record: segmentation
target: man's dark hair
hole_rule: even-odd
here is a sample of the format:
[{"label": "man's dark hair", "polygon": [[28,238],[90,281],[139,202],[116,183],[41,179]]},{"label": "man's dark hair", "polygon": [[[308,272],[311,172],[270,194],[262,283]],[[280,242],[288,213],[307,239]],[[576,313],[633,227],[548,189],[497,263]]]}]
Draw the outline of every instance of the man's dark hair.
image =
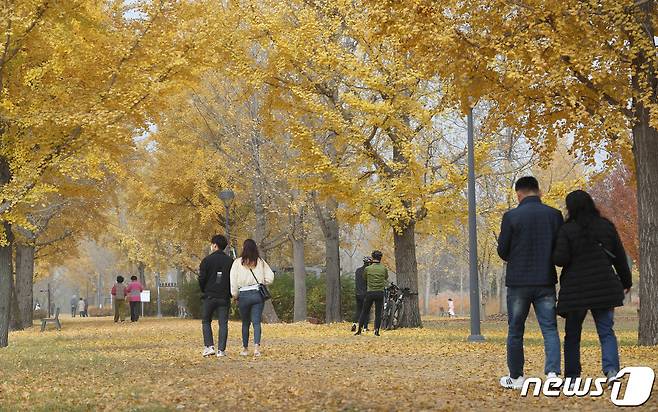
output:
[{"label": "man's dark hair", "polygon": [[117,276],[116,280],[117,280],[118,283],[123,283],[124,279],[124,277],[122,276]]},{"label": "man's dark hair", "polygon": [[131,280],[133,281],[137,280],[137,276],[133,275],[132,277],[131,275]]},{"label": "man's dark hair", "polygon": [[383,258],[383,254],[381,251],[377,250],[374,250],[371,255],[374,261],[379,262],[381,262],[382,256]]},{"label": "man's dark hair", "polygon": [[532,192],[539,192],[539,184],[536,178],[532,176],[525,176],[517,180],[515,184],[515,191]]},{"label": "man's dark hair", "polygon": [[225,250],[228,244],[228,242],[225,236],[221,235],[214,235],[211,240],[211,244],[217,245],[219,250]]}]

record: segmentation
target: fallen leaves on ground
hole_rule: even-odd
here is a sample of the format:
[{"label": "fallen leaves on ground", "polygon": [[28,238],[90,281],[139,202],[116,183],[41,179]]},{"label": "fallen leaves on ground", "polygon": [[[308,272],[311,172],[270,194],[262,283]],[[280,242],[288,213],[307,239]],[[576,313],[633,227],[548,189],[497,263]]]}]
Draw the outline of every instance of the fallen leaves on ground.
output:
[{"label": "fallen leaves on ground", "polygon": [[[229,327],[228,358],[201,358],[201,326],[199,320],[143,319],[136,323],[114,324],[109,318],[89,319],[64,319],[63,330],[40,333],[37,328],[10,334],[11,346],[0,351],[0,410],[220,410],[443,410],[537,410],[547,408],[558,410],[614,410],[608,393],[599,398],[521,398],[519,392],[502,390],[498,385],[499,377],[506,373],[505,346],[506,322],[483,323],[484,343],[467,343],[468,319],[426,319],[424,328],[383,332],[379,339],[370,333],[360,337],[351,336],[349,324],[313,325],[307,323],[263,325],[263,357],[240,357],[240,324],[232,322]],[[649,366],[658,371],[658,348],[634,346],[636,335],[636,319],[617,321],[623,365]],[[534,320],[529,320],[526,335],[526,369],[529,376],[543,376],[543,349],[541,335]],[[600,352],[593,324],[588,320],[583,336],[583,376],[600,376]],[[644,408],[658,410],[658,397],[655,392]]]}]

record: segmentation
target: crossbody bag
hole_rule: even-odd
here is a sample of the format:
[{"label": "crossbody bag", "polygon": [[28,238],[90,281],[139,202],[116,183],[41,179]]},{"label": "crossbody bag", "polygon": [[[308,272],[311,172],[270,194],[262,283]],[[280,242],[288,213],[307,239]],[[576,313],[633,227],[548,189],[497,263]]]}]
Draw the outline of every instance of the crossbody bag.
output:
[{"label": "crossbody bag", "polygon": [[259,282],[254,273],[252,269],[251,268],[249,269],[252,274],[258,285],[258,290],[264,302],[270,299],[271,299],[271,294],[267,288],[265,284]]}]

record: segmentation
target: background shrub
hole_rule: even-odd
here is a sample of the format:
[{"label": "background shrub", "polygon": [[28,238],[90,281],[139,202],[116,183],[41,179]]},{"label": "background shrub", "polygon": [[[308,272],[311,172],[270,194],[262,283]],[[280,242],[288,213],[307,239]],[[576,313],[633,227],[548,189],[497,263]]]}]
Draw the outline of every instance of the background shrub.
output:
[{"label": "background shrub", "polygon": [[[89,306],[88,309],[88,315],[91,317],[98,317],[113,316],[114,312],[113,307],[111,306],[105,306],[101,308],[94,306]],[[126,309],[125,312],[128,313],[128,309]]]}]

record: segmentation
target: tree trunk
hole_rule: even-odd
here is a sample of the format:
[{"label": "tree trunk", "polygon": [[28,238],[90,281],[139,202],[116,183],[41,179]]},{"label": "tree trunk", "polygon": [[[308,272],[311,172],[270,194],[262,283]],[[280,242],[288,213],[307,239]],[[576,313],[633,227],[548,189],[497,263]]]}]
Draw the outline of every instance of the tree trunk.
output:
[{"label": "tree trunk", "polygon": [[431,285],[431,274],[429,271],[426,273],[425,280],[425,289],[423,307],[423,315],[427,316],[428,314],[429,316],[430,307]]},{"label": "tree trunk", "polygon": [[[658,345],[658,163],[655,158],[658,153],[658,131],[650,125],[650,110],[640,101],[635,100],[634,104],[635,116],[635,124],[633,128],[633,147],[636,168],[638,209],[640,271],[639,297],[640,301],[639,316],[638,341],[639,345]],[[653,27],[654,1],[639,3],[640,12],[637,17],[647,37],[646,42],[651,44],[650,51],[646,45],[633,61],[636,71],[632,79],[633,87],[637,93],[650,93],[653,103],[657,101],[656,90],[658,84],[653,63],[644,53],[654,53],[655,34]],[[642,82],[641,76],[646,76],[646,83]]]},{"label": "tree trunk", "polygon": [[506,264],[504,264],[501,273],[499,277],[498,286],[499,311],[500,314],[507,314],[506,292],[507,292],[505,284],[506,268]]},{"label": "tree trunk", "polygon": [[266,301],[264,306],[263,315],[263,321],[268,324],[279,323],[281,322],[270,299],[270,300]]},{"label": "tree trunk", "polygon": [[398,286],[402,288],[408,287],[413,294],[404,298],[404,313],[400,323],[401,327],[422,327],[422,323],[419,309],[418,288],[418,275],[416,255],[415,234],[415,222],[412,222],[399,233],[394,230],[394,244],[396,265],[397,279]]},{"label": "tree trunk", "polygon": [[8,347],[8,335],[10,323],[10,311],[12,288],[12,246],[11,241],[12,237],[11,226],[6,220],[3,224],[4,235],[7,239],[6,245],[0,247],[0,347]]},{"label": "tree trunk", "polygon": [[35,250],[34,245],[16,244],[16,267],[15,290],[18,302],[18,308],[22,322],[23,328],[32,327],[33,323],[33,311],[34,305],[33,298],[34,262]]},{"label": "tree trunk", "polygon": [[177,295],[178,317],[182,318],[187,317],[187,303],[184,296],[183,297],[182,289],[184,285],[185,281],[185,271],[180,268],[177,268],[176,271],[177,276],[176,280],[177,290]]},{"label": "tree trunk", "polygon": [[11,286],[11,291],[10,314],[10,325],[9,327],[10,331],[18,331],[24,329],[19,308],[18,299],[16,293],[15,285],[12,273]]},{"label": "tree trunk", "polygon": [[641,122],[634,127],[633,132],[637,180],[638,206],[639,241],[640,266],[639,299],[640,299],[638,341],[640,345],[658,345],[658,163],[655,158],[658,153],[658,132],[648,124],[649,118],[648,110],[641,108],[642,113]]},{"label": "tree trunk", "polygon": [[325,242],[326,285],[325,322],[328,323],[341,322],[342,318],[341,309],[340,255],[340,230],[336,214],[338,207],[337,202],[332,198],[328,199],[324,207],[320,206],[319,202],[314,198],[314,205],[317,217],[321,227]]},{"label": "tree trunk", "polygon": [[304,242],[303,238],[299,239],[292,238],[293,258],[294,282],[294,322],[306,321],[307,316],[307,305],[306,274],[304,258]]},{"label": "tree trunk", "polygon": [[144,289],[148,289],[147,287],[145,275],[145,268],[146,266],[144,262],[139,261],[137,265],[140,283],[141,283]]}]

